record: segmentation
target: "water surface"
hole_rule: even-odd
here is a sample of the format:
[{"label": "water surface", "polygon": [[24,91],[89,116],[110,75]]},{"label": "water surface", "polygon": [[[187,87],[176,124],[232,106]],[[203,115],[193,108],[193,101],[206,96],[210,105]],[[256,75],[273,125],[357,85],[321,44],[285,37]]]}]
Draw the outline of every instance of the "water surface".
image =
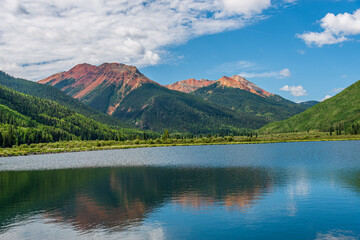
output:
[{"label": "water surface", "polygon": [[360,141],[349,142],[323,142],[181,147],[130,149],[106,151],[6,158],[0,158],[0,239],[228,239],[360,239]]}]

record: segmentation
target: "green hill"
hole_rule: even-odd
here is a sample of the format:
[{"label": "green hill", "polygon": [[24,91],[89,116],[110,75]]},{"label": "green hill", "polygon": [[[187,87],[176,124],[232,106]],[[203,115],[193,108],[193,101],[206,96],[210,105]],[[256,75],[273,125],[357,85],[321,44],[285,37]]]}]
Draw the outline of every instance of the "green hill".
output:
[{"label": "green hill", "polygon": [[57,141],[64,140],[94,140],[98,139],[111,140],[118,140],[122,137],[120,132],[110,128],[75,112],[55,102],[31,96],[21,93],[0,85],[0,146],[7,147],[14,145]]},{"label": "green hill", "polygon": [[360,80],[335,96],[316,105],[307,110],[306,111],[291,118],[283,121],[271,123],[260,129],[260,132],[268,133],[291,132],[315,130],[326,131],[334,130],[339,131],[344,131],[347,133],[358,133],[360,120]]},{"label": "green hill", "polygon": [[0,84],[7,87],[19,92],[33,96],[54,101],[74,111],[87,117],[95,120],[100,123],[113,126],[130,128],[130,126],[121,121],[106,114],[100,112],[83,103],[78,100],[73,98],[60,90],[54,87],[47,85],[41,84],[23,79],[15,78],[1,71],[0,72]]},{"label": "green hill", "polygon": [[192,93],[201,97],[208,102],[222,106],[233,110],[239,113],[247,113],[248,115],[252,115],[258,119],[268,123],[281,120],[286,119],[304,111],[310,106],[306,105],[300,105],[285,99],[277,95],[271,95],[267,97],[263,97],[238,88],[220,86],[218,82],[211,85],[199,89]]},{"label": "green hill", "polygon": [[132,91],[122,100],[120,105],[113,114],[113,116],[125,121],[130,119],[132,123],[144,129],[148,129],[156,131],[166,129],[177,132],[187,132],[195,134],[206,133],[227,133],[230,131],[238,131],[246,129],[255,129],[260,127],[267,123],[264,119],[252,115],[248,113],[237,113],[229,109],[221,107],[217,105],[206,102],[199,97],[193,95],[171,90],[155,84],[145,84]]}]

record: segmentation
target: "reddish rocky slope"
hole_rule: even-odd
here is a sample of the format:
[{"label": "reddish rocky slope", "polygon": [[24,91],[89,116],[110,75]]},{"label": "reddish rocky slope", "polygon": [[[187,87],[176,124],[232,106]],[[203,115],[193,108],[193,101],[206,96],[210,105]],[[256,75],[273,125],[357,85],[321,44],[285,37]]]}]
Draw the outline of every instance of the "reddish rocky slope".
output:
[{"label": "reddish rocky slope", "polygon": [[[39,81],[39,83],[51,85],[56,87],[67,93],[67,94],[84,102],[93,103],[94,107],[111,115],[116,109],[123,98],[129,93],[143,84],[148,83],[153,84],[157,84],[157,83],[149,79],[138,71],[137,67],[114,63],[105,63],[97,67],[93,65],[83,64],[78,65],[66,72],[58,73]],[[102,103],[93,102],[102,100]]]},{"label": "reddish rocky slope", "polygon": [[207,80],[201,79],[203,80],[190,79],[177,82],[173,84],[168,85],[164,86],[169,89],[176,90],[182,92],[188,93],[193,92],[201,88],[206,87],[213,84],[218,83],[218,86],[225,87],[236,88],[244,90],[255,94],[260,96],[265,97],[273,96],[273,94],[266,91],[262,89],[256,85],[242,77],[237,75],[233,75],[235,76],[229,77],[225,76],[216,81]]},{"label": "reddish rocky slope", "polygon": [[194,91],[200,88],[208,86],[214,83],[214,81],[204,79],[198,80],[191,78],[193,79],[182,80],[184,81],[179,81],[175,83],[168,85],[164,85],[169,89],[174,90],[182,92],[189,93]]}]

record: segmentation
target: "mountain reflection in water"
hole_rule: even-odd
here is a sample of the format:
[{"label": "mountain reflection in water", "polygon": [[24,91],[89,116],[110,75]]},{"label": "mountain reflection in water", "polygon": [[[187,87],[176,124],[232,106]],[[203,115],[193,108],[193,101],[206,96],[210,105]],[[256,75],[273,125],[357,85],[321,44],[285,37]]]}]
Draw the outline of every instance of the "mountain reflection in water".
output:
[{"label": "mountain reflection in water", "polygon": [[[198,239],[205,233],[211,238],[244,236],[245,239],[262,238],[266,236],[277,238],[281,232],[287,237],[302,239],[323,239],[340,236],[346,239],[358,239],[360,231],[356,227],[360,220],[359,215],[360,171],[356,169],[328,169],[324,171],[308,168],[232,167],[227,168],[167,167],[120,167],[40,171],[0,172],[0,238],[11,239],[28,239],[51,238],[70,239],[74,238],[85,239],[116,239],[121,238],[134,239],[165,239],[183,238]],[[294,231],[305,229],[303,233],[295,236]],[[314,232],[306,230],[315,225]],[[309,224],[304,229],[303,224]]]},{"label": "mountain reflection in water", "polygon": [[9,172],[0,172],[1,189],[0,206],[1,217],[0,222],[3,231],[10,222],[40,213],[52,222],[65,222],[74,225],[78,230],[85,231],[102,227],[113,231],[121,230],[128,225],[143,220],[146,215],[167,202],[171,202],[178,206],[195,210],[204,207],[211,207],[215,205],[225,205],[229,210],[244,211],[265,193],[271,190],[274,184],[280,180],[275,173],[268,169],[260,168],[211,168],[207,169],[191,168],[129,167],[131,168],[62,170],[46,171]]}]

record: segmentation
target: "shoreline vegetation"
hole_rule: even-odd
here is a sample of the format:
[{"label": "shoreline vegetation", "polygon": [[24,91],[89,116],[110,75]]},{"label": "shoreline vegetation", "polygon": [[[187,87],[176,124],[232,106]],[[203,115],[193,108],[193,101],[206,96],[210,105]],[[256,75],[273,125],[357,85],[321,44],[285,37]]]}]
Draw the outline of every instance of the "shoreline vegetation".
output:
[{"label": "shoreline vegetation", "polygon": [[46,143],[29,144],[31,145],[24,144],[10,148],[0,148],[0,157],[22,156],[31,155],[49,154],[71,152],[77,152],[94,151],[107,150],[154,147],[179,146],[219,145],[242,144],[259,144],[274,143],[297,142],[330,141],[339,141],[360,140],[360,135],[333,135],[323,132],[298,132],[294,133],[286,133],[259,135],[239,136],[232,136],[220,137],[214,136],[191,138],[172,138],[169,136],[162,136],[161,138],[142,140],[138,139],[122,141],[108,141],[104,140],[84,141],[65,141]]}]

